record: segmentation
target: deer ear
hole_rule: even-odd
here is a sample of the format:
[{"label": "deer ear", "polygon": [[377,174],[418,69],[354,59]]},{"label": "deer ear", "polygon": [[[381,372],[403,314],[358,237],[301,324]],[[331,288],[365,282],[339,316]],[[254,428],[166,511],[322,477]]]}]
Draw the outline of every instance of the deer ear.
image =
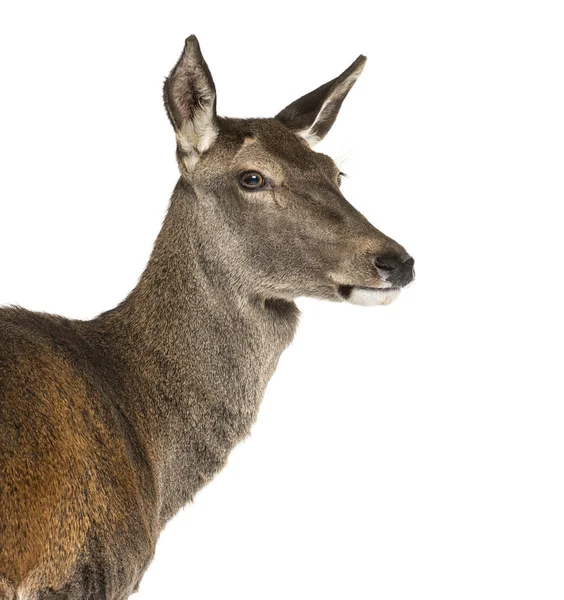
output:
[{"label": "deer ear", "polygon": [[217,136],[216,111],[216,95],[214,83],[207,65],[202,55],[197,38],[193,35],[187,38],[183,53],[175,66],[165,81],[164,88],[164,100],[167,113],[177,136],[179,158],[190,172],[201,155],[210,148]]},{"label": "deer ear", "polygon": [[366,56],[360,55],[341,75],[300,98],[289,105],[279,113],[275,117],[297,134],[304,138],[312,147],[325,137],[335,121],[343,101],[364,68],[366,60]]}]

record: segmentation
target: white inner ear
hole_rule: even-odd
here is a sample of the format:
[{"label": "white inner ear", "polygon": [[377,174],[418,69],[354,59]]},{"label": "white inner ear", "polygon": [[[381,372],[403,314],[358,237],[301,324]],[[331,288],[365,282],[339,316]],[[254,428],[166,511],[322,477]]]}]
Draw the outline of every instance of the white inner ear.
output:
[{"label": "white inner ear", "polygon": [[184,154],[183,161],[189,171],[193,169],[200,156],[212,146],[218,134],[214,119],[214,109],[215,95],[213,90],[209,88],[206,76],[199,64],[189,60],[188,65],[195,78],[194,87],[202,91],[198,105],[194,108],[192,118],[183,123],[181,130],[176,133],[179,147]]},{"label": "white inner ear", "polygon": [[312,132],[313,127],[301,131],[297,134],[304,139],[308,143],[310,147],[313,147],[322,140],[320,137]]},{"label": "white inner ear", "polygon": [[192,171],[200,156],[204,153],[211,147],[218,135],[217,129],[214,123],[213,106],[213,99],[196,109],[192,119],[184,123],[182,130],[177,133],[178,144],[183,154],[182,160],[188,170]]},{"label": "white inner ear", "polygon": [[331,113],[330,108],[331,103],[337,99],[343,98],[349,91],[362,72],[363,64],[360,69],[353,73],[346,79],[340,83],[324,101],[314,121],[307,129],[298,132],[299,136],[306,140],[311,147],[315,146],[322,138],[316,134],[317,125],[329,117]]},{"label": "white inner ear", "polygon": [[187,153],[194,152],[201,154],[205,152],[211,147],[217,136],[217,130],[214,123],[213,106],[213,99],[206,99],[204,104],[195,109],[192,119],[185,122],[181,130],[177,135],[180,148]]},{"label": "white inner ear", "polygon": [[332,100],[333,94],[324,101],[324,102],[314,121],[310,127],[297,133],[301,137],[312,147],[321,141],[322,138],[315,133],[317,125],[324,120],[327,116],[327,107]]}]

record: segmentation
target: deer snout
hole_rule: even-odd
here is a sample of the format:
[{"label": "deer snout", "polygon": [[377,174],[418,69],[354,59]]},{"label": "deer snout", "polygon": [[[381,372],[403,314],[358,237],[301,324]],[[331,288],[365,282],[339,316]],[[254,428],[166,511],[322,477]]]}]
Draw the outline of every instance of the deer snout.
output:
[{"label": "deer snout", "polygon": [[395,256],[371,256],[372,263],[379,277],[394,286],[401,287],[405,286],[412,282],[414,278],[414,261],[413,257],[409,256],[405,259]]}]

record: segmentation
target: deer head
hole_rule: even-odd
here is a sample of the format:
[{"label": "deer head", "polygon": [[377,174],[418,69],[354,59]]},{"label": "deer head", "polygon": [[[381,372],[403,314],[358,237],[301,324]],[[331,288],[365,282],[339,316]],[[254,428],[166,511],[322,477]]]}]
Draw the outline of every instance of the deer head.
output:
[{"label": "deer head", "polygon": [[360,56],[339,76],[290,104],[272,119],[235,119],[219,117],[216,112],[216,95],[214,83],[196,38],[192,36],[187,39],[183,53],[164,84],[165,105],[177,139],[177,158],[183,182],[191,192],[185,201],[191,202],[206,237],[206,251],[218,269],[226,273],[244,292],[261,298],[291,300],[301,295],[370,305],[390,303],[414,277],[413,260],[402,246],[379,231],[344,198],[340,190],[341,173],[332,159],[311,148],[328,133],[335,120],[344,99],[363,70],[367,58]]}]

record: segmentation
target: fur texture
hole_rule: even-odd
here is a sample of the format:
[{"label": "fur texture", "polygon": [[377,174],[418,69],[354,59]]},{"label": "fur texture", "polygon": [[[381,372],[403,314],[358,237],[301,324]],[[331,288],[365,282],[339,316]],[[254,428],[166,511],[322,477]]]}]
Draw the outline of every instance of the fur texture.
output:
[{"label": "fur texture", "polygon": [[[377,230],[344,199],[338,188],[338,169],[329,157],[313,152],[295,132],[304,121],[297,104],[280,119],[223,119],[215,114],[215,88],[195,38],[190,37],[181,58],[165,83],[165,104],[177,136],[180,177],[150,260],[136,287],[120,305],[88,322],[13,308],[0,309],[0,600],[125,599],[136,589],[154,553],[156,541],[166,522],[224,466],[230,451],[251,429],[267,384],[282,353],[294,336],[299,315],[293,298],[303,295],[342,301],[358,286],[378,287],[383,284],[373,264],[374,255],[395,255],[400,266],[409,258],[404,248]],[[313,128],[318,135],[334,117],[360,66],[314,95],[322,116],[313,115]],[[265,182],[261,189],[249,190],[240,185],[241,172],[260,172]]]}]

